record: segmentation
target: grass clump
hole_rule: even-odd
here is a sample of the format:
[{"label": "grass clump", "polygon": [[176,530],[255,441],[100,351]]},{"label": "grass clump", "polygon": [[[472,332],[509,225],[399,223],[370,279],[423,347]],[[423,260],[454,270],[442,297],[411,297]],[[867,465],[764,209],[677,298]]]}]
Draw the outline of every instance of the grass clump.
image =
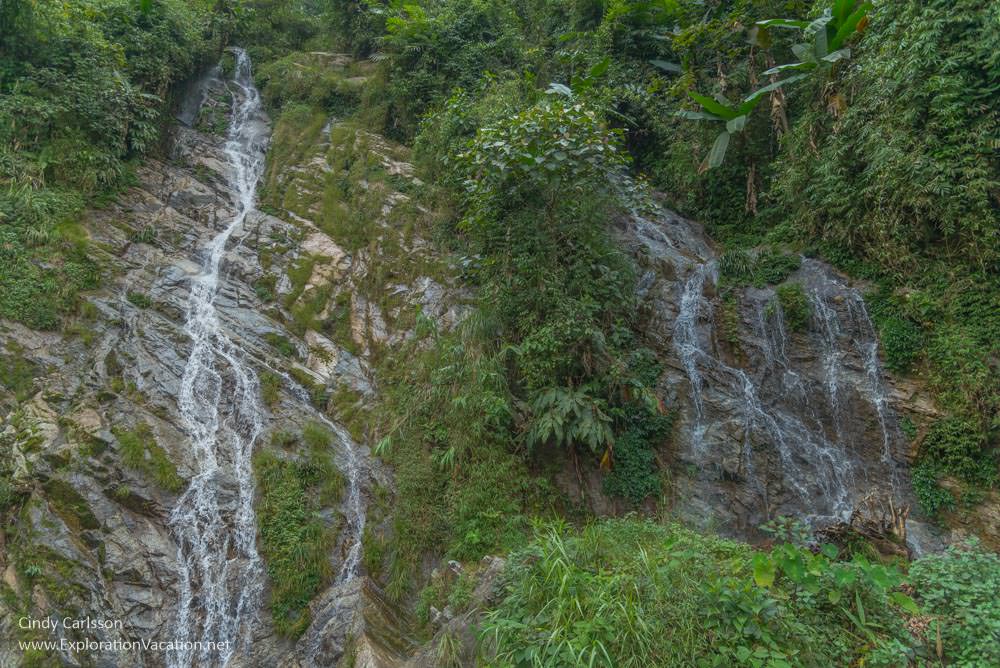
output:
[{"label": "grass clump", "polygon": [[333,435],[320,423],[308,423],[299,434],[288,431],[276,432],[272,437],[272,446],[286,452],[301,446],[300,458],[293,460],[273,449],[264,449],[255,454],[253,461],[254,472],[260,491],[260,499],[257,508],[262,553],[272,585],[271,612],[277,631],[283,636],[298,637],[310,624],[308,604],[332,576],[330,552],[335,540],[336,528],[323,519],[319,512],[337,503],[342,495],[344,482],[332,459]]},{"label": "grass clump", "polygon": [[775,291],[786,323],[792,332],[802,332],[807,329],[811,314],[810,303],[801,284],[797,283],[786,283],[777,287]]},{"label": "grass clump", "polygon": [[[821,574],[801,587],[785,577],[777,579],[766,566],[774,555],[755,553],[749,546],[672,526],[634,520],[605,520],[576,531],[560,524],[540,525],[531,543],[512,557],[504,576],[503,600],[487,614],[482,631],[485,652],[499,665],[642,667],[649,666],[810,666],[851,665],[889,666],[914,651],[897,612],[884,592],[863,575],[868,571],[883,579],[889,571],[863,562],[829,562],[819,557],[810,569]],[[810,552],[789,546],[781,551],[798,559],[811,557]]]},{"label": "grass clump", "polygon": [[153,302],[149,296],[143,293],[131,291],[127,293],[127,300],[136,307],[142,309],[146,309],[152,306]]},{"label": "grass clump", "polygon": [[117,427],[112,430],[120,446],[123,462],[127,467],[141,472],[150,478],[158,485],[169,492],[178,493],[184,488],[185,482],[180,476],[175,465],[169,458],[166,452],[157,442],[148,424],[141,423],[131,430]]}]

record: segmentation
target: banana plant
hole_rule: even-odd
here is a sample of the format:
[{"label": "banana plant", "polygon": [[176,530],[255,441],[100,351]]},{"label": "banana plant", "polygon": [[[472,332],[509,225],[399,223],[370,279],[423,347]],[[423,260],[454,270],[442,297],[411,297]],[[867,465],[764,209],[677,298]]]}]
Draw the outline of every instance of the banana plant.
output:
[{"label": "banana plant", "polygon": [[718,99],[692,91],[688,91],[689,96],[702,107],[703,111],[682,110],[677,112],[678,116],[692,120],[725,123],[725,128],[717,137],[710,151],[699,168],[699,173],[718,167],[722,164],[732,136],[742,132],[745,128],[749,119],[749,115],[756,107],[765,95],[783,86],[807,76],[803,74],[797,74],[779,81],[774,82],[752,93],[737,104],[733,104],[724,98]]},{"label": "banana plant", "polygon": [[801,30],[807,41],[792,46],[793,53],[799,58],[799,62],[779,65],[764,72],[764,76],[790,71],[807,71],[816,69],[851,57],[851,49],[845,45],[854,34],[863,31],[868,22],[868,14],[874,6],[871,2],[863,2],[859,5],[857,0],[834,0],[833,5],[825,9],[822,15],[813,21],[803,21],[788,19],[770,19],[759,21],[755,24],[762,29],[780,28],[784,29]]}]

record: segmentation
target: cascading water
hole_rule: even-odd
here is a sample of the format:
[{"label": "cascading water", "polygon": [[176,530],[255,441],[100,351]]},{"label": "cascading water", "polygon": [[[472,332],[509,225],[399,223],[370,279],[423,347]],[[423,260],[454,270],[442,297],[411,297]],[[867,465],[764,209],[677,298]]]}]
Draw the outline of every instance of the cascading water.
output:
[{"label": "cascading water", "polygon": [[[250,60],[245,52],[236,48],[235,72],[230,83],[234,90],[234,107],[225,150],[230,169],[229,182],[237,213],[205,249],[201,273],[191,279],[185,328],[192,345],[182,379],[178,403],[181,416],[190,437],[197,472],[171,515],[170,524],[178,546],[180,596],[174,637],[179,647],[169,655],[170,666],[225,665],[246,642],[255,623],[263,589],[263,566],[255,546],[256,524],[253,509],[254,486],[251,465],[253,446],[264,429],[258,379],[254,370],[222,327],[214,302],[220,284],[220,264],[231,235],[241,227],[255,207],[256,187],[263,171],[268,132],[259,94],[252,81]],[[201,642],[201,649],[186,649],[190,643]]]},{"label": "cascading water", "polygon": [[[789,342],[782,310],[772,290],[748,289],[743,296],[756,337],[746,365],[737,368],[726,363],[714,346],[712,301],[706,294],[717,282],[714,260],[693,264],[679,288],[679,310],[674,322],[672,344],[690,385],[690,432],[687,457],[703,471],[719,466],[745,480],[759,501],[762,512],[754,513],[760,520],[779,514],[797,514],[813,521],[846,518],[869,485],[870,462],[863,458],[847,418],[857,419],[857,397],[848,396],[840,381],[852,352],[861,362],[866,380],[863,399],[873,408],[882,432],[881,460],[887,470],[876,474],[896,485],[896,467],[890,452],[897,441],[879,364],[877,339],[860,294],[837,281],[821,264],[805,259],[799,275],[811,303],[812,319],[807,338],[820,353],[819,379],[813,381],[789,357]],[[740,454],[734,458],[727,443],[736,440]],[[755,459],[766,464],[769,457],[774,462],[769,466],[755,465]],[[761,479],[758,471],[766,472],[768,479]]]}]

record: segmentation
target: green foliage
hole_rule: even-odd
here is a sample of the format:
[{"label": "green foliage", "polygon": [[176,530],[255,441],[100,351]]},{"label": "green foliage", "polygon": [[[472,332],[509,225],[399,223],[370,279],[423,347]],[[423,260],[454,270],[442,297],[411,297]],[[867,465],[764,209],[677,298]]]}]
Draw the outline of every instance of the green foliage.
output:
[{"label": "green foliage", "polygon": [[634,504],[638,504],[648,497],[658,496],[662,491],[661,476],[656,463],[656,449],[666,439],[673,422],[672,415],[651,417],[639,412],[634,421],[615,442],[611,469],[603,480],[604,491],[608,494],[626,499]]},{"label": "green foliage", "polygon": [[127,300],[135,306],[139,308],[144,309],[151,307],[153,303],[152,299],[147,295],[143,293],[131,291],[127,293]]},{"label": "green foliage", "polygon": [[40,375],[41,371],[37,366],[26,359],[15,350],[8,355],[0,354],[0,386],[10,391],[16,401],[23,401],[29,396],[34,386],[34,378]]},{"label": "green foliage", "polygon": [[533,542],[512,558],[504,579],[504,598],[487,616],[483,629],[484,648],[499,666],[648,666],[655,665],[686,666],[739,665],[773,666],[880,665],[870,660],[878,650],[894,642],[910,656],[909,638],[899,622],[894,600],[914,611],[911,600],[887,594],[902,579],[894,570],[865,562],[832,562],[828,556],[785,545],[771,554],[752,552],[747,546],[669,526],[631,520],[606,520],[577,532],[558,525],[540,527]]},{"label": "green foliage", "polygon": [[929,517],[938,518],[941,511],[955,509],[955,499],[952,493],[940,486],[939,479],[942,474],[941,467],[929,461],[924,461],[919,463],[911,469],[911,483],[921,508]]},{"label": "green foliage", "polygon": [[527,442],[531,447],[549,442],[568,447],[580,444],[584,445],[593,452],[601,452],[614,442],[610,419],[602,402],[593,398],[584,390],[574,390],[570,388],[551,388],[537,393],[531,406],[534,417],[531,427],[527,433]]},{"label": "green foliage", "polygon": [[331,578],[330,551],[334,543],[336,527],[329,526],[319,512],[338,503],[343,491],[343,478],[332,462],[332,434],[320,423],[308,423],[300,436],[290,432],[275,432],[272,445],[288,450],[300,442],[305,446],[297,461],[290,460],[270,449],[259,450],[253,457],[254,474],[261,494],[256,510],[259,524],[261,549],[272,586],[271,611],[276,630],[284,636],[297,637],[308,627],[310,620],[308,603]]},{"label": "green foliage", "polygon": [[511,5],[487,0],[448,0],[444,2],[400,5],[386,20],[386,31],[380,46],[388,57],[383,87],[375,87],[369,93],[369,107],[383,119],[381,124],[387,136],[403,140],[412,138],[423,115],[434,103],[447,97],[455,87],[474,88],[486,71],[515,70],[522,58],[523,46],[516,29],[517,17]]},{"label": "green foliage", "polygon": [[779,285],[775,290],[786,323],[792,332],[802,332],[806,330],[811,314],[810,303],[801,284],[792,282]]},{"label": "green foliage", "polygon": [[169,458],[165,450],[157,443],[151,428],[146,423],[141,423],[131,430],[117,427],[112,430],[121,449],[122,460],[126,467],[142,472],[167,491],[178,493],[185,487],[185,480],[178,475],[176,466]]},{"label": "green foliage", "polygon": [[484,342],[480,328],[485,326],[480,316],[473,315],[455,332],[444,334],[430,331],[431,341],[411,343],[402,356],[409,362],[380,369],[388,397],[379,407],[379,420],[391,427],[375,451],[395,466],[397,491],[394,509],[392,542],[386,549],[389,566],[389,594],[400,598],[411,586],[424,554],[442,551],[463,559],[477,559],[491,551],[508,549],[519,540],[526,510],[540,504],[539,483],[530,476],[523,460],[510,451],[513,414],[505,371],[493,343]]},{"label": "green foliage", "polygon": [[[803,233],[846,244],[894,268],[905,268],[915,254],[948,255],[974,264],[989,265],[997,261],[996,245],[984,242],[998,233],[998,221],[989,193],[997,188],[995,164],[991,167],[990,129],[997,124],[997,110],[983,113],[985,102],[994,95],[998,62],[983,55],[995,52],[997,37],[990,27],[991,11],[979,0],[920,2],[914,0],[874,9],[863,55],[853,61],[838,84],[844,108],[833,117],[816,105],[796,123],[786,141],[788,149],[776,185],[781,204],[797,219]],[[807,144],[819,138],[815,150],[806,150]]]},{"label": "green foliage", "polygon": [[275,332],[268,332],[263,336],[267,343],[276,349],[282,356],[290,358],[298,358],[298,350],[296,346],[291,340],[284,336]]},{"label": "green foliage", "polygon": [[269,106],[279,108],[290,102],[303,103],[340,115],[351,110],[358,103],[364,78],[359,76],[362,72],[356,65],[353,72],[338,61],[335,55],[319,53],[304,53],[296,52],[265,64],[257,70],[256,78],[264,93],[264,99]]},{"label": "green foliage", "polygon": [[[820,17],[812,21],[802,21],[786,19],[769,19],[756,22],[758,28],[766,30],[774,28],[801,30],[807,42],[793,45],[791,50],[802,62],[779,65],[764,72],[765,76],[788,71],[808,71],[823,67],[827,68],[837,62],[851,57],[851,50],[844,45],[858,33],[862,32],[868,21],[868,14],[873,8],[873,3],[854,0],[833,0],[832,5],[824,9]],[[767,43],[769,36],[765,33],[758,32],[757,41]]]},{"label": "green foliage", "polygon": [[78,223],[84,206],[114,193],[128,178],[127,161],[156,147],[171,85],[181,80],[221,48],[227,23],[206,1],[162,0],[143,13],[133,0],[86,1],[69,3],[14,1],[4,3],[3,20],[17,29],[0,31],[0,317],[14,319],[36,329],[55,329],[76,306],[78,293],[97,287],[101,273],[96,263],[88,256],[86,235]]},{"label": "green foliage", "polygon": [[953,545],[944,553],[925,557],[914,563],[910,570],[910,578],[925,612],[936,617],[931,624],[933,633],[940,629],[943,650],[948,665],[965,666],[997,665],[1000,661],[1000,557],[983,549],[973,542],[967,545]]},{"label": "green foliage", "polygon": [[922,461],[958,477],[965,482],[978,485],[989,485],[996,482],[997,472],[996,459],[986,447],[985,437],[973,420],[954,417],[946,417],[938,420],[932,425],[924,440],[920,455]]},{"label": "green foliage", "polygon": [[784,282],[790,275],[799,269],[801,262],[799,256],[777,251],[767,247],[752,251],[737,247],[722,254],[719,259],[719,273],[723,281],[735,285],[753,284],[759,288],[769,284],[774,285]]},{"label": "green foliage", "polygon": [[878,330],[880,345],[885,357],[885,365],[890,370],[904,373],[910,370],[919,358],[925,344],[924,332],[920,325],[905,314],[905,308],[897,297],[883,290],[866,296],[866,303]]}]

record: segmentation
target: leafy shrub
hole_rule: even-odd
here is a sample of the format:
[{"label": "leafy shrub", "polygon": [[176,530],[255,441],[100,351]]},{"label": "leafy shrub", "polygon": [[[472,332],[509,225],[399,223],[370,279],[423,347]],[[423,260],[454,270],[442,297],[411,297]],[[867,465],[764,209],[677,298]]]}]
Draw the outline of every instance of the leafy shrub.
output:
[{"label": "leafy shrub", "polygon": [[910,578],[925,612],[939,620],[931,623],[939,625],[945,657],[949,665],[964,666],[1000,665],[1000,557],[971,542],[967,545],[953,545],[944,553],[921,558],[911,565]]},{"label": "leafy shrub", "polygon": [[[821,666],[865,662],[875,650],[893,643],[911,655],[907,635],[886,591],[902,580],[897,571],[865,562],[831,562],[829,557],[786,545],[772,555],[754,553],[748,546],[650,522],[629,520],[606,520],[577,531],[556,524],[540,526],[532,543],[512,557],[504,577],[504,598],[487,616],[481,632],[487,654],[500,665],[596,666],[706,665]],[[912,603],[904,596],[898,599],[912,610]]]},{"label": "leafy shrub", "polygon": [[874,294],[866,297],[867,304],[878,330],[881,349],[885,356],[886,367],[892,371],[905,372],[910,370],[923,351],[925,340],[922,327],[904,314],[904,310],[897,299],[882,289]]},{"label": "leafy shrub", "polygon": [[952,510],[955,506],[955,498],[950,492],[940,486],[939,479],[942,474],[941,467],[929,461],[924,461],[919,463],[911,469],[911,483],[921,508],[929,517],[938,518],[941,511]]},{"label": "leafy shrub", "polygon": [[796,332],[805,331],[808,325],[811,313],[809,301],[800,283],[786,283],[777,287],[775,291],[785,319],[791,331]]},{"label": "leafy shrub", "polygon": [[986,448],[985,438],[975,423],[969,420],[955,417],[947,417],[938,420],[930,429],[924,441],[921,454],[922,461],[938,466],[969,483],[982,485],[994,483],[996,476],[996,462]]}]

